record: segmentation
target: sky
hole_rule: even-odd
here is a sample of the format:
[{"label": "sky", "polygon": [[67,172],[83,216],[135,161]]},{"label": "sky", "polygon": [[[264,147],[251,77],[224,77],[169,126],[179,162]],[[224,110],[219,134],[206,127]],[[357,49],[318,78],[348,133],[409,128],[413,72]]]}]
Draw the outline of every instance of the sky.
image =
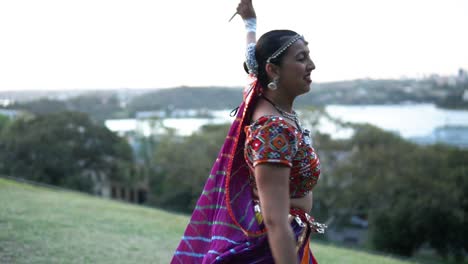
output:
[{"label": "sky", "polygon": [[[246,76],[242,66],[245,48],[245,32],[242,20],[238,16],[228,23],[238,4],[238,0],[152,0],[74,0],[0,0],[0,91],[142,88],[167,88],[181,86],[243,86],[246,82]],[[431,74],[455,75],[459,68],[468,68],[468,0],[253,0],[258,19],[257,36],[274,29],[291,29],[303,35],[309,43],[312,58],[317,68],[312,74],[313,82],[325,82],[366,78],[376,79],[410,77],[420,78]]]}]

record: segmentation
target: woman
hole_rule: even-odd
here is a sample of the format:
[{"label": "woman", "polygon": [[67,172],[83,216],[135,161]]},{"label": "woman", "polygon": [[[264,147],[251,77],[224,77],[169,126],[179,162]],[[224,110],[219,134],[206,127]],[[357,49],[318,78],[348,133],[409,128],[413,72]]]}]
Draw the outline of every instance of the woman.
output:
[{"label": "woman", "polygon": [[189,224],[175,253],[172,263],[317,263],[309,248],[309,237],[312,232],[323,232],[323,226],[315,221],[307,214],[312,208],[312,189],[318,180],[320,169],[318,158],[310,144],[309,132],[302,128],[292,107],[296,97],[309,91],[311,82],[310,75],[315,66],[309,56],[309,50],[303,37],[292,31],[286,30],[271,31],[265,34],[256,42],[256,16],[251,0],[241,0],[237,12],[245,22],[247,33],[247,58],[245,66],[252,78],[252,84],[245,90],[243,102],[238,109],[237,117],[232,126],[199,199]]}]

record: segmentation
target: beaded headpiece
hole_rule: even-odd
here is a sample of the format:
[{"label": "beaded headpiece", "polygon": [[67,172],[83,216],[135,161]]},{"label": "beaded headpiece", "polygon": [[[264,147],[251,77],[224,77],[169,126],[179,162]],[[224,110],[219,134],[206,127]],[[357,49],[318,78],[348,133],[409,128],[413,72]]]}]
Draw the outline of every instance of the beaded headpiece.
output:
[{"label": "beaded headpiece", "polygon": [[[249,43],[247,47],[246,54],[246,63],[249,73],[252,74],[257,75],[258,73],[258,64],[255,57],[255,43]],[[269,57],[268,57],[266,61],[267,63],[271,63],[271,60],[274,60],[284,52],[299,39],[303,39],[303,35],[296,34],[289,40],[285,43]]]},{"label": "beaded headpiece", "polygon": [[298,40],[303,38],[303,36],[297,34],[290,39],[290,40],[285,43],[276,51],[266,60],[267,63],[271,63],[271,60],[275,59],[280,55],[288,48],[292,45]]}]

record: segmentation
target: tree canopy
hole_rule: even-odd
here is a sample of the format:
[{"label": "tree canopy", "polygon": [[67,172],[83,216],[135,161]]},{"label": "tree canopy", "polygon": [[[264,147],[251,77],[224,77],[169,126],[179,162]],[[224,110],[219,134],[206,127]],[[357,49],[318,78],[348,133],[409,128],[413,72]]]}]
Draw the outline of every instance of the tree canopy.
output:
[{"label": "tree canopy", "polygon": [[86,114],[73,112],[63,112],[59,113],[41,115],[28,119],[18,119],[5,129],[0,136],[0,171],[4,174],[71,188],[92,192],[92,180],[107,180],[118,179],[122,180],[130,176],[126,173],[130,170],[132,161],[132,152],[127,142],[103,126],[94,124]]},{"label": "tree canopy", "polygon": [[459,259],[468,248],[466,240],[468,221],[468,163],[468,151],[443,145],[420,146],[406,141],[398,136],[369,125],[357,126],[355,136],[350,140],[352,149],[348,158],[337,165],[332,174],[327,174],[331,183],[322,190],[322,186],[318,187],[317,197],[332,195],[336,198],[328,205],[333,213],[346,212],[350,215],[363,213],[369,217],[372,243],[376,249],[401,255],[410,256],[426,242],[442,256],[454,255]]}]

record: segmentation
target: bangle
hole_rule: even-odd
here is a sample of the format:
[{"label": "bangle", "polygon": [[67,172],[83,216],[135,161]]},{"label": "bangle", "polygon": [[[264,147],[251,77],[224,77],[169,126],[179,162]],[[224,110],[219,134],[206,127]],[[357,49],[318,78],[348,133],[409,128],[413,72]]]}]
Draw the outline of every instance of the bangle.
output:
[{"label": "bangle", "polygon": [[256,18],[254,17],[252,18],[248,18],[243,20],[245,25],[245,28],[247,32],[256,32]]}]

